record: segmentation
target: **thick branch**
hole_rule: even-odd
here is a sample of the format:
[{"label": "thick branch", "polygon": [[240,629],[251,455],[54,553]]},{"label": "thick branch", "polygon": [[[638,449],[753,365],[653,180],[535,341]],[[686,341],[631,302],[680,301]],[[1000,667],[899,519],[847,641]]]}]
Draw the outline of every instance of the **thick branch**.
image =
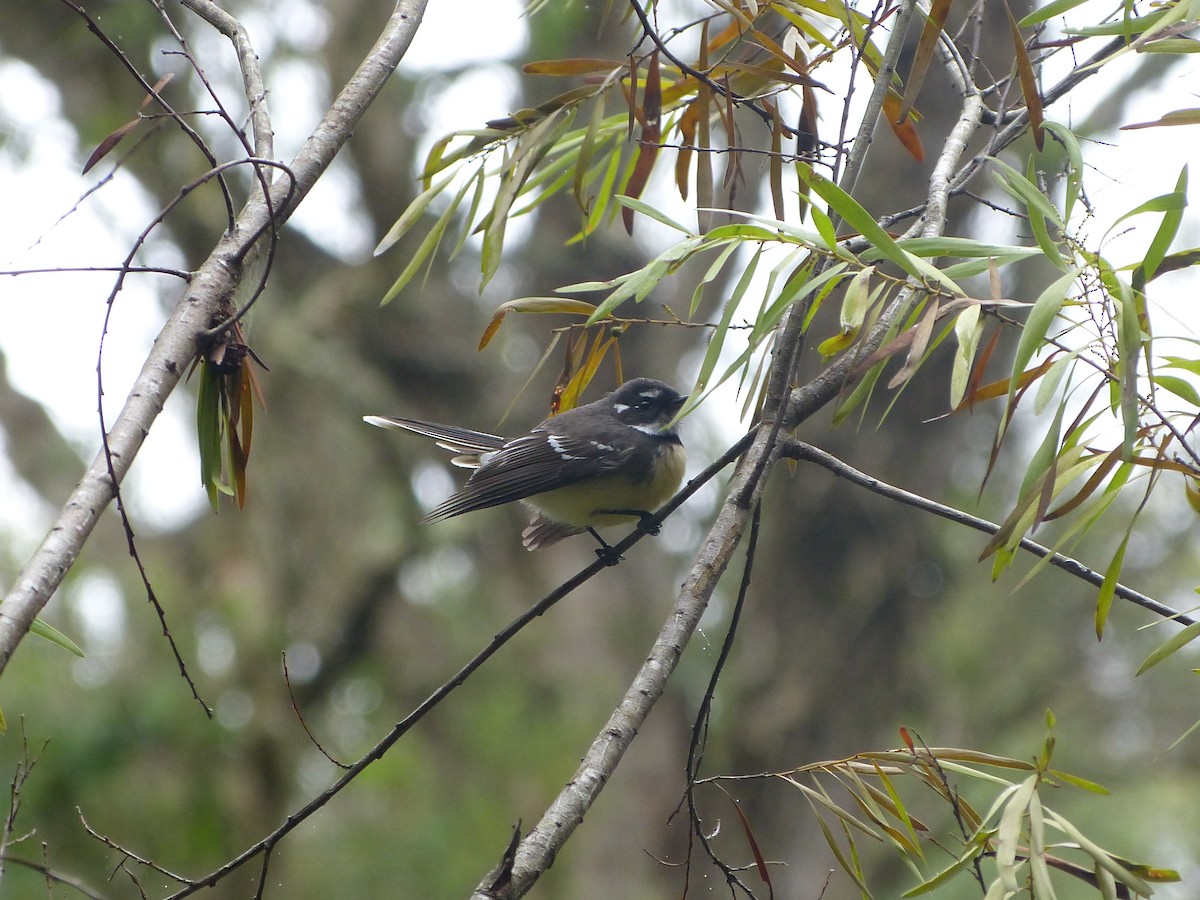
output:
[{"label": "thick branch", "polygon": [[[107,439],[114,478],[122,482],[162,406],[199,350],[199,340],[211,326],[223,300],[231,296],[241,277],[241,262],[254,241],[272,224],[272,209],[276,226],[286,220],[327,168],[404,55],[421,20],[426,0],[398,0],[383,33],[289,167],[296,180],[280,179],[272,186],[270,200],[259,193],[252,196],[238,217],[235,227],[223,236],[198,271],[160,333]],[[67,574],[115,490],[104,453],[95,458],[66,503],[54,525],[21,573],[0,607],[0,669],[1,673],[32,623]]]}]

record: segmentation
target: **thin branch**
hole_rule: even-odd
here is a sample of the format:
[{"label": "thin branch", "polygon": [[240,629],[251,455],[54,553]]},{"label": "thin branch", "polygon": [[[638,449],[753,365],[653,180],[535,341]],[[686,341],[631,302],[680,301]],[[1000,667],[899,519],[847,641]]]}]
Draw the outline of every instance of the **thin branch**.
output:
[{"label": "thin branch", "polygon": [[[689,821],[689,842],[686,871],[690,875],[691,868],[692,838],[698,838],[703,850],[725,876],[728,883],[739,886],[748,894],[753,895],[737,876],[735,868],[724,862],[716,853],[703,829],[703,824],[697,804],[695,788],[706,745],[712,705],[718,684],[730,656],[750,587],[761,522],[761,504],[757,504],[753,513],[740,586],[723,642],[693,724],[685,772],[686,782],[684,799],[687,806]],[[687,895],[687,876],[685,875],[683,895]]]},{"label": "thin branch", "polygon": [[77,807],[76,811],[85,830],[93,838],[109,848],[121,854],[123,858],[116,868],[122,868],[127,860],[131,860],[157,873],[178,883],[188,884],[190,880],[161,866],[150,859],[137,855],[105,835],[95,830],[87,821],[83,814],[82,810]]},{"label": "thin branch", "polygon": [[[184,888],[170,896],[167,900],[180,900],[200,890],[212,887],[233,872],[260,855],[264,857],[264,872],[267,858],[285,836],[326,805],[373,763],[381,759],[392,746],[530,623],[547,612],[562,599],[610,565],[604,558],[599,558],[550,592],[493,637],[491,641],[427,698],[398,723],[365,754],[349,766],[343,765],[344,773],[320,794],[289,815],[282,825],[207,875],[195,880],[186,880]],[[618,557],[644,538],[669,515],[738,456],[749,442],[748,434],[701,473],[687,483],[681,491],[652,517],[611,548]]]},{"label": "thin branch", "polygon": [[[182,5],[203,19],[223,34],[233,43],[242,75],[245,95],[249,106],[251,124],[254,136],[253,147],[248,147],[252,155],[268,159],[274,157],[274,133],[267,105],[267,93],[264,83],[258,57],[241,22],[210,0],[181,0]],[[210,87],[210,94],[220,102]]]},{"label": "thin branch", "polygon": [[[813,462],[840,477],[882,496],[987,534],[996,534],[1001,527],[997,524],[886,483],[852,467],[828,453],[808,444],[792,440],[783,447],[783,455],[801,461]],[[1104,583],[1104,574],[1028,538],[1023,538],[1019,544],[1020,548],[1040,558],[1048,558],[1048,563],[1079,579],[1098,587]],[[1114,594],[1162,617],[1186,625],[1192,625],[1196,620],[1122,584],[1117,584]]]},{"label": "thin branch", "polygon": [[130,274],[161,274],[174,276],[184,281],[190,281],[191,273],[185,271],[165,267],[149,266],[62,266],[21,269],[0,270],[0,276],[10,276],[14,277],[35,274],[52,274],[96,272]]},{"label": "thin branch", "polygon": [[[204,140],[172,106],[155,91],[153,86],[137,69],[125,54],[101,28],[92,16],[80,5],[69,0],[59,0],[66,6],[71,9],[84,20],[89,30],[113,53],[124,67],[147,93],[155,98],[158,103],[197,147],[205,158],[211,168],[217,168],[218,161]],[[228,185],[222,177],[218,179],[231,225],[234,218],[234,201]]]}]

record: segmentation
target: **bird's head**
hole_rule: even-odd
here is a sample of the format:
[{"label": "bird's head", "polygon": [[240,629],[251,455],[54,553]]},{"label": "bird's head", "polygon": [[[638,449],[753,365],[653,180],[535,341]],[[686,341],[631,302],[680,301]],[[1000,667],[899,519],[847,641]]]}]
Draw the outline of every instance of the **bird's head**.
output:
[{"label": "bird's head", "polygon": [[662,382],[646,378],[639,378],[626,382],[608,397],[617,418],[623,423],[646,433],[654,435],[668,433],[673,419],[688,398]]}]

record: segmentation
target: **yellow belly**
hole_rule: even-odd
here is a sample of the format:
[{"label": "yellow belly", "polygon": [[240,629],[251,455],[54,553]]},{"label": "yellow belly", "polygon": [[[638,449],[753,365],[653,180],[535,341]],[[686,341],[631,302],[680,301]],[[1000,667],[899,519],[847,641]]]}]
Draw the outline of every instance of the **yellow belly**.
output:
[{"label": "yellow belly", "polygon": [[527,497],[525,502],[553,521],[578,527],[600,527],[637,521],[637,515],[616,515],[600,512],[615,509],[654,512],[677,492],[685,471],[686,455],[681,445],[673,444],[663,450],[656,459],[654,472],[646,480],[634,480],[619,474],[605,475],[552,491]]}]

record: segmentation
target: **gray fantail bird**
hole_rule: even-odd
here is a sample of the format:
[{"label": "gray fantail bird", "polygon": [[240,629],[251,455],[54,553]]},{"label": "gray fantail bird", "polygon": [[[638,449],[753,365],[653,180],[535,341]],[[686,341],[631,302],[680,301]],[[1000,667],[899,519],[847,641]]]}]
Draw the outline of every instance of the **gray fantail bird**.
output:
[{"label": "gray fantail bird", "polygon": [[587,529],[608,550],[594,528],[644,520],[679,490],[687,456],[672,422],[687,398],[660,381],[637,377],[597,401],[553,415],[522,436],[507,440],[497,435],[401,417],[364,416],[366,422],[381,427],[405,429],[433,438],[439,446],[460,454],[452,462],[474,470],[464,487],[429,512],[422,521],[431,522],[518,500],[532,508],[533,515],[522,536],[525,548],[535,550]]}]

